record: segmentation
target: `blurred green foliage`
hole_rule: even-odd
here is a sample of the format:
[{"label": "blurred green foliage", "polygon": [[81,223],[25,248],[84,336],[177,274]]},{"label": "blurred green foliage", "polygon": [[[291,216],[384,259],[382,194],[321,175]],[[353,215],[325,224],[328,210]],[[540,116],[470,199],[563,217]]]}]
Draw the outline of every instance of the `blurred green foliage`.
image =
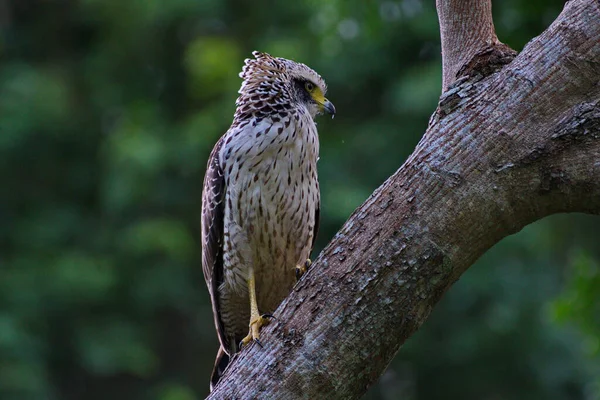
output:
[{"label": "blurred green foliage", "polygon": [[[433,1],[325,1],[111,0],[1,0],[0,5],[0,293],[0,399],[133,399],[188,400],[204,397],[217,346],[210,306],[200,269],[199,216],[202,182],[206,160],[214,143],[231,123],[243,59],[256,49],[305,62],[319,71],[329,84],[329,96],[339,111],[335,120],[319,119],[321,143],[322,228],[317,246],[322,248],[359,203],[401,165],[422,135],[439,96],[441,80],[439,34]],[[600,289],[598,217],[558,216],[540,222],[507,239],[490,251],[450,290],[421,331],[410,340],[378,384],[366,396],[371,399],[513,399],[591,399],[598,395],[600,312],[596,298]],[[517,50],[542,31],[561,11],[561,0],[506,0],[494,2],[498,36]]]}]

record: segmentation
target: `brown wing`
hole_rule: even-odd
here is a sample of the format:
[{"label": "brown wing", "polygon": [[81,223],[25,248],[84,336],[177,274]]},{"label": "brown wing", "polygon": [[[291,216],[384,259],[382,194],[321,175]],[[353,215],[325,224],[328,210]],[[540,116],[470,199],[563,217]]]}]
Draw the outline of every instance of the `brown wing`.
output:
[{"label": "brown wing", "polygon": [[218,294],[218,289],[223,280],[224,202],[226,188],[224,175],[220,165],[219,152],[223,142],[222,137],[215,146],[209,157],[204,183],[202,201],[202,263],[204,275],[211,299],[215,324],[219,340],[224,350],[229,352],[228,345],[220,315],[220,308]]},{"label": "brown wing", "polygon": [[320,201],[317,201],[316,207],[315,210],[315,218],[313,231],[313,235],[311,247],[311,253],[314,248],[317,239],[317,235],[319,230],[320,220]]}]

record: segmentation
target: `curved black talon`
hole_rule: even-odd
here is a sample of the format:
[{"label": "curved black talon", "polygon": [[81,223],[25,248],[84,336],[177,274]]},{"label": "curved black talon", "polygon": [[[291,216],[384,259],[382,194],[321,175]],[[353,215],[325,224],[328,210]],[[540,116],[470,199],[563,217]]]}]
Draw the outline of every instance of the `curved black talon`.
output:
[{"label": "curved black talon", "polygon": [[[253,339],[252,343],[253,342],[256,343],[262,348],[264,348],[263,344],[261,343],[259,339]],[[240,341],[238,345],[239,350],[240,350],[245,347],[245,344],[244,346],[243,341]]]},{"label": "curved black talon", "polygon": [[263,314],[262,313],[261,318],[266,318],[270,319],[277,320],[277,319],[274,315],[270,314]]}]

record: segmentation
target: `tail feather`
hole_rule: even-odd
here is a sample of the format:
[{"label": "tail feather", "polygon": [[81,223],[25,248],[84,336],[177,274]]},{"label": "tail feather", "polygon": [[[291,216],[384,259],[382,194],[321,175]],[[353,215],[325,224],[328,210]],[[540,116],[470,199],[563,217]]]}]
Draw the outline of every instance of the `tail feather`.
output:
[{"label": "tail feather", "polygon": [[229,355],[224,351],[222,347],[220,347],[218,352],[216,358],[210,382],[210,388],[211,392],[215,388],[221,377],[225,371],[229,363],[230,359]]}]

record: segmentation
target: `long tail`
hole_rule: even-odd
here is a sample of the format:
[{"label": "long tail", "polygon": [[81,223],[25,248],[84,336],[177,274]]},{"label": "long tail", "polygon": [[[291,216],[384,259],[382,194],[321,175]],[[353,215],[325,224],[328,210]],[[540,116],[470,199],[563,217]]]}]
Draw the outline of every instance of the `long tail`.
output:
[{"label": "long tail", "polygon": [[230,359],[229,355],[224,351],[222,347],[220,347],[216,357],[212,375],[211,374],[210,388],[211,392],[217,384],[224,372],[229,363]]}]

